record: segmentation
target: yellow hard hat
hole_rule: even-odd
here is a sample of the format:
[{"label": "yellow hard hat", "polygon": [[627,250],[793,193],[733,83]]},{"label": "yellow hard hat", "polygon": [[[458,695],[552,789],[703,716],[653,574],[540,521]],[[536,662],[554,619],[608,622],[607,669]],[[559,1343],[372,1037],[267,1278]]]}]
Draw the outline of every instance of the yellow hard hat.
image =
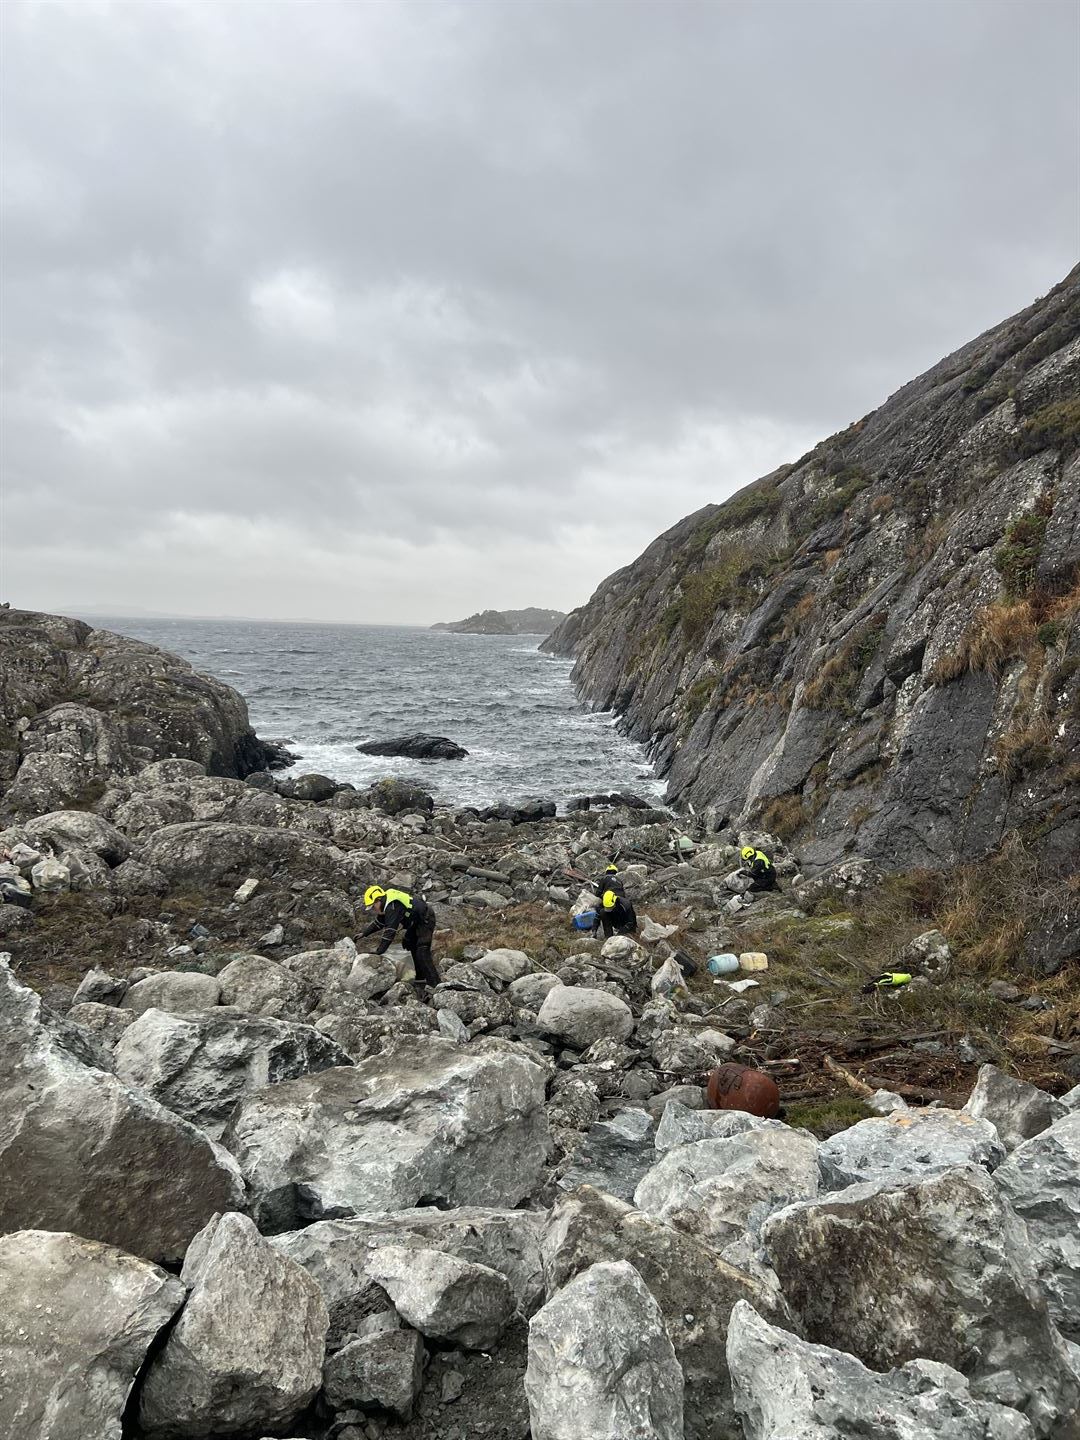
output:
[{"label": "yellow hard hat", "polygon": [[612,909],[616,906],[617,897],[614,891],[609,890],[604,893],[602,900],[602,904],[604,909]]},{"label": "yellow hard hat", "polygon": [[606,867],[606,873],[613,874],[618,873],[618,868],[616,864],[612,863]]},{"label": "yellow hard hat", "polygon": [[754,858],[756,852],[753,846],[745,846],[741,852],[741,856],[744,860],[748,860]]},{"label": "yellow hard hat", "polygon": [[377,885],[372,885],[366,890],[364,896],[364,904],[365,908],[371,908],[378,899],[385,898],[386,893],[385,889]]}]

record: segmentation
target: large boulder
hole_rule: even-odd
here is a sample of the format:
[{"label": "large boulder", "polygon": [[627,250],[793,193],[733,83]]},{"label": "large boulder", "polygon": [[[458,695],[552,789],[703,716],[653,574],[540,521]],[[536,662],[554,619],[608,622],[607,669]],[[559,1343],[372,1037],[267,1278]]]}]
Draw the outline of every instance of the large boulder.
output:
[{"label": "large boulder", "polygon": [[270,1243],[302,1265],[320,1287],[329,1308],[332,1346],[358,1327],[360,1318],[369,1312],[378,1292],[370,1268],[374,1255],[388,1245],[437,1251],[498,1272],[508,1282],[519,1310],[528,1315],[540,1304],[544,1294],[540,1241],[546,1216],[544,1212],[464,1207],[446,1211],[427,1207],[315,1223],[303,1229],[274,1236]]},{"label": "large boulder", "polygon": [[560,1187],[569,1190],[586,1184],[627,1201],[631,1200],[638,1184],[655,1162],[656,1154],[653,1142],[654,1119],[644,1110],[627,1108],[608,1120],[599,1121],[591,1126],[580,1146],[574,1151],[572,1163],[559,1179]]},{"label": "large boulder", "polygon": [[626,1002],[608,992],[580,986],[559,985],[548,990],[537,1016],[537,1025],[545,1033],[553,1036],[582,1051],[606,1036],[622,1042],[630,1037],[634,1027],[634,1016]]},{"label": "large boulder", "polygon": [[660,1308],[685,1378],[684,1424],[687,1440],[729,1440],[736,1430],[725,1350],[729,1319],[733,1307],[743,1300],[777,1323],[790,1323],[782,1303],[756,1280],[725,1262],[714,1248],[587,1186],[557,1201],[544,1237],[543,1252],[548,1296],[555,1295],[570,1278],[600,1261],[630,1261]]},{"label": "large boulder", "polygon": [[18,1440],[120,1440],[122,1419],[131,1388],[153,1341],[184,1301],[183,1284],[157,1267],[107,1245],[71,1234],[29,1230],[0,1236],[0,1434]]},{"label": "large boulder", "polygon": [[116,866],[128,858],[132,849],[125,836],[113,825],[94,813],[76,810],[62,810],[43,815],[30,821],[23,827],[30,843],[40,848],[47,847],[58,853],[68,850],[83,850],[91,852],[111,866]]},{"label": "large boulder", "polygon": [[256,1089],[352,1062],[332,1038],[312,1026],[251,1016],[230,1007],[218,1007],[201,1015],[179,1015],[148,1009],[123,1033],[114,1050],[115,1074],[147,1093],[180,1115],[217,1137],[239,1099]]},{"label": "large boulder", "polygon": [[850,1440],[859,1435],[886,1440],[1033,1440],[1031,1424],[1014,1409],[975,1399],[965,1378],[952,1368],[929,1360],[915,1360],[883,1375],[869,1369],[851,1355],[809,1343],[761,1318],[747,1302],[740,1302],[732,1313],[727,1342],[727,1360],[744,1440]]},{"label": "large boulder", "polygon": [[1047,1293],[1051,1314],[1060,1329],[1072,1341],[1080,1345],[1080,1111],[1073,1111],[1055,1122],[1049,1129],[1019,1145],[993,1176],[1012,1209],[1023,1219],[1036,1250],[1043,1285]]},{"label": "large boulder", "polygon": [[0,963],[0,1231],[35,1228],[74,1232],[152,1260],[178,1262],[191,1239],[216,1211],[239,1208],[244,1202],[244,1186],[236,1161],[201,1131],[97,1065],[91,1045],[74,1027],[51,1022],[38,994],[19,984],[5,963]]},{"label": "large boulder", "polygon": [[139,1423],[148,1435],[203,1437],[206,1433],[229,1434],[287,1425],[312,1398],[321,1384],[328,1314],[318,1287],[301,1267],[273,1249],[244,1215],[225,1214],[214,1218],[192,1243],[180,1277],[191,1290],[179,1320],[146,1374],[140,1396]]},{"label": "large boulder", "polygon": [[620,1262],[596,1264],[569,1282],[530,1321],[526,1392],[529,1404],[532,1440],[622,1440],[635,1435],[655,1440],[683,1440],[683,1377],[659,1308],[632,1264]]},{"label": "large boulder", "polygon": [[1005,1156],[1004,1148],[992,1123],[963,1111],[903,1109],[881,1118],[863,1120],[823,1142],[819,1154],[824,1188],[837,1191],[851,1185],[905,1178],[919,1179],[933,1172],[960,1166],[977,1165],[992,1170]]},{"label": "large boulder", "polygon": [[908,1180],[861,1185],[781,1210],[765,1223],[763,1243],[807,1340],[847,1350],[878,1371],[919,1358],[941,1361],[969,1377],[975,1395],[1023,1410],[1038,1436],[1064,1438],[1071,1433],[1066,1422],[1080,1406],[1080,1381],[1071,1365],[1065,1342],[1051,1321],[1038,1280],[1035,1253],[1024,1225],[1002,1200],[993,1178],[977,1166],[934,1174],[920,1182]]},{"label": "large boulder", "polygon": [[401,1318],[427,1337],[467,1349],[491,1350],[516,1309],[513,1291],[504,1276],[490,1267],[466,1261],[441,1251],[412,1246],[388,1245],[376,1251],[369,1262],[369,1275],[386,1291]]},{"label": "large boulder", "polygon": [[818,1141],[805,1132],[780,1127],[766,1130],[750,1130],[722,1139],[709,1139],[668,1150],[638,1185],[634,1199],[638,1208],[721,1247],[740,1239],[745,1230],[757,1232],[768,1215],[779,1207],[817,1194],[819,1186]]},{"label": "large boulder", "polygon": [[488,950],[475,964],[475,968],[479,973],[487,978],[510,984],[527,976],[531,968],[531,961],[526,953],[518,950],[503,948]]},{"label": "large boulder", "polygon": [[315,993],[305,981],[280,963],[256,954],[237,954],[218,974],[221,1003],[256,1015],[264,1013],[294,1017],[307,1016],[315,1001]]},{"label": "large boulder", "polygon": [[348,878],[344,855],[333,846],[304,831],[220,821],[196,820],[162,827],[147,836],[137,857],[146,865],[163,873],[173,887],[202,889],[230,883],[236,884],[246,877],[267,874],[282,865],[292,877],[346,882]]},{"label": "large boulder", "polygon": [[535,1192],[549,1147],[544,1108],[545,1072],[539,1064],[494,1042],[462,1048],[444,1039],[419,1039],[394,1044],[390,1050],[350,1068],[337,1068],[257,1091],[239,1103],[222,1140],[236,1156],[269,1226],[287,1229],[302,1221],[384,1209],[405,1209],[420,1203],[514,1205]]},{"label": "large boulder", "polygon": [[1065,1106],[1046,1092],[989,1064],[984,1064],[979,1070],[975,1086],[964,1108],[966,1113],[989,1122],[993,1125],[1006,1152],[1011,1152],[1025,1141],[1043,1132],[1066,1112]]},{"label": "large boulder", "polygon": [[152,1008],[176,1015],[197,1014],[217,1006],[221,999],[221,986],[217,977],[197,972],[166,972],[149,976],[131,986],[119,1001],[121,1008],[139,1016]]}]

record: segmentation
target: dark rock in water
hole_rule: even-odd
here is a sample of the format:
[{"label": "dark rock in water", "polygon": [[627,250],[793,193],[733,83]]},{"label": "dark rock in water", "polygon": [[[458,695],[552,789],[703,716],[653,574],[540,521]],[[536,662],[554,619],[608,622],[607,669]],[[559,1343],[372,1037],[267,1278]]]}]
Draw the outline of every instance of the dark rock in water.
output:
[{"label": "dark rock in water", "polygon": [[272,770],[285,768],[297,762],[302,757],[292,752],[288,747],[289,742],[282,739],[260,740],[264,758],[264,764],[266,768]]},{"label": "dark rock in water", "polygon": [[502,802],[479,811],[477,816],[482,820],[504,820],[516,825],[555,817],[557,809],[555,802],[534,798],[527,798],[515,805],[507,802]]},{"label": "dark rock in water", "polygon": [[420,759],[437,759],[452,760],[465,758],[470,754],[467,750],[446,737],[418,733],[413,735],[394,738],[383,741],[370,741],[356,745],[357,750],[365,754],[381,756],[397,756]]}]

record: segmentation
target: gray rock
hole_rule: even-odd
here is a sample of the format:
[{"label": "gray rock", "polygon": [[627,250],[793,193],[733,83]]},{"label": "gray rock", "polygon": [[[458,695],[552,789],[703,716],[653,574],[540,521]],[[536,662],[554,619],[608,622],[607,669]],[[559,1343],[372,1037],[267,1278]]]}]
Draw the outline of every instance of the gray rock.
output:
[{"label": "gray rock", "polygon": [[128,1395],[153,1341],[184,1301],[184,1286],[157,1267],[107,1245],[70,1234],[30,1230],[0,1236],[0,1430],[10,1440],[118,1440]]},{"label": "gray rock", "polygon": [[992,1170],[1006,1154],[993,1125],[986,1119],[976,1118],[962,1110],[904,1110],[879,1118],[863,1120],[823,1142],[819,1154],[823,1183],[825,1189],[840,1190],[850,1185],[910,1177],[918,1178],[957,1166],[978,1165]]},{"label": "gray rock", "polygon": [[221,998],[221,985],[217,977],[196,972],[165,972],[139,981],[127,990],[120,1003],[121,1007],[138,1016],[151,1009],[167,1012],[176,1015],[197,1014],[218,1006]]},{"label": "gray rock", "polygon": [[438,1009],[437,1018],[439,1032],[446,1038],[458,1044],[466,1044],[470,1038],[470,1033],[464,1022],[454,1010],[444,1006]]},{"label": "gray rock", "polygon": [[1070,1112],[1080,1110],[1080,1086],[1079,1084],[1062,1096],[1060,1103],[1064,1106],[1065,1110]]},{"label": "gray rock", "polygon": [[593,1124],[573,1156],[573,1162],[559,1180],[559,1186],[568,1190],[586,1184],[626,1201],[631,1200],[638,1183],[655,1162],[656,1154],[653,1143],[654,1119],[644,1110],[627,1109],[619,1112],[611,1119]]},{"label": "gray rock", "polygon": [[1028,1083],[1006,1074],[995,1066],[987,1064],[980,1067],[974,1089],[964,1108],[966,1113],[988,1121],[993,1125],[1006,1152],[1011,1152],[1024,1141],[1041,1133],[1067,1112],[1065,1106],[1047,1093]]},{"label": "gray rock", "polygon": [[739,1239],[745,1229],[757,1231],[771,1211],[792,1201],[818,1194],[818,1143],[811,1135],[784,1127],[773,1130],[751,1130],[723,1139],[704,1140],[669,1150],[640,1183],[634,1197],[637,1208],[715,1244],[718,1248]]},{"label": "gray rock", "polygon": [[24,828],[29,842],[38,847],[46,846],[58,852],[62,850],[88,850],[113,867],[130,857],[131,849],[129,842],[117,828],[96,814],[79,810],[64,810],[46,814],[28,822]]},{"label": "gray rock", "polygon": [[995,1181],[1013,1210],[1025,1221],[1029,1237],[1036,1249],[1042,1284],[1047,1293],[1051,1314],[1062,1333],[1074,1343],[1080,1343],[1080,1111],[1071,1111],[1039,1135],[1020,1144],[994,1174]]},{"label": "gray rock", "polygon": [[220,1007],[200,1015],[173,1015],[157,1009],[144,1012],[123,1034],[114,1051],[115,1073],[217,1138],[239,1099],[257,1089],[352,1062],[342,1049],[328,1036],[313,1026],[250,1016],[230,1007]]},{"label": "gray rock", "polygon": [[636,1270],[625,1261],[596,1264],[574,1278],[547,1303],[530,1322],[528,1360],[525,1384],[529,1405],[532,1440],[624,1440],[633,1435],[656,1440],[683,1440],[683,1378],[659,1308]]},{"label": "gray rock", "polygon": [[180,1261],[192,1237],[217,1210],[239,1208],[244,1202],[244,1187],[236,1161],[202,1132],[96,1065],[82,1031],[53,1023],[36,993],[17,983],[5,963],[0,963],[0,1216],[0,1231],[34,1228],[74,1232],[155,1261]]},{"label": "gray rock", "polygon": [[483,1265],[465,1261],[443,1251],[413,1246],[392,1245],[376,1250],[368,1264],[369,1276],[386,1291],[400,1316],[422,1334],[466,1349],[491,1350],[515,1311],[514,1292],[502,1273]]},{"label": "gray rock", "polygon": [[521,951],[502,948],[487,951],[481,958],[474,962],[476,969],[487,978],[497,980],[507,984],[521,979],[529,973],[531,965],[528,955]]},{"label": "gray rock", "polygon": [[950,1365],[967,1376],[977,1397],[1010,1405],[1027,1415],[1037,1436],[1065,1438],[1080,1401],[1080,1386],[1064,1341],[1052,1323],[1038,1283],[1035,1252],[1023,1224],[1002,1200],[992,1177],[976,1165],[930,1175],[927,1179],[866,1184],[783,1209],[765,1222],[764,1246],[807,1340],[847,1350],[875,1370],[886,1370],[920,1357]]},{"label": "gray rock", "polygon": [[203,1436],[208,1432],[225,1434],[287,1425],[312,1398],[321,1384],[328,1316],[320,1290],[302,1268],[272,1248],[245,1215],[227,1214],[215,1217],[192,1243],[181,1275],[191,1292],[178,1322],[149,1368],[140,1393],[139,1422],[148,1435]]},{"label": "gray rock", "polygon": [[868,1369],[854,1357],[824,1346],[812,1345],[763,1319],[743,1300],[734,1309],[728,1331],[727,1354],[736,1406],[745,1440],[844,1440],[863,1435],[895,1440],[1033,1440],[1030,1423],[1015,1410],[973,1398],[966,1379],[952,1368],[929,1360],[914,1360],[884,1375]]},{"label": "gray rock", "polygon": [[692,1075],[710,1070],[725,1059],[735,1047],[735,1041],[724,1033],[711,1029],[695,1029],[685,1025],[659,1031],[652,1043],[652,1055],[658,1069],[670,1075]]},{"label": "gray rock", "polygon": [[66,1019],[87,1031],[106,1052],[111,1052],[124,1031],[134,1022],[136,1017],[132,1012],[98,1002],[89,1001],[72,1005]]},{"label": "gray rock", "polygon": [[509,1283],[518,1309],[530,1314],[544,1298],[540,1238],[546,1215],[542,1212],[465,1207],[447,1211],[427,1208],[363,1215],[351,1219],[320,1222],[299,1230],[273,1237],[271,1244],[303,1265],[320,1287],[331,1313],[331,1345],[358,1328],[358,1318],[370,1311],[376,1291],[368,1268],[375,1252],[388,1245],[410,1246],[444,1253],[499,1272]]},{"label": "gray rock", "polygon": [[508,995],[515,1006],[534,1011],[538,1011],[548,993],[560,985],[558,977],[548,972],[543,972],[527,975],[511,982],[508,988]]},{"label": "gray rock", "polygon": [[677,1104],[688,1109],[701,1110],[706,1106],[706,1093],[704,1087],[696,1085],[677,1085],[663,1090],[653,1095],[647,1102],[646,1108],[655,1116],[662,1117],[668,1106],[672,1104]]},{"label": "gray rock", "polygon": [[279,1215],[274,1228],[292,1228],[294,1221],[384,1209],[404,1209],[419,1203],[513,1205],[534,1193],[549,1146],[544,1106],[545,1074],[540,1065],[491,1041],[459,1047],[443,1039],[401,1040],[387,1052],[348,1069],[338,1068],[267,1088],[245,1098],[237,1108],[222,1139],[238,1158],[260,1208]]},{"label": "gray rock", "polygon": [[928,976],[936,980],[947,978],[951,964],[951,951],[946,936],[939,930],[925,931],[912,939],[902,950],[897,968]]},{"label": "gray rock", "polygon": [[619,1041],[628,1039],[634,1028],[634,1018],[629,1006],[617,997],[606,992],[583,987],[558,985],[547,992],[537,1016],[537,1024],[544,1033],[555,1036],[579,1050],[585,1049],[600,1039],[609,1036]]},{"label": "gray rock", "polygon": [[242,954],[233,959],[218,975],[221,991],[221,1003],[256,1014],[269,1011],[301,1018],[310,1012],[315,998],[311,988],[288,969],[277,962],[255,954]]},{"label": "gray rock", "polygon": [[377,1407],[389,1411],[403,1419],[409,1418],[422,1385],[425,1351],[419,1333],[409,1328],[393,1328],[366,1335],[345,1345],[327,1361],[324,1378],[324,1400],[334,1410]]},{"label": "gray rock", "polygon": [[725,1348],[730,1312],[743,1299],[777,1323],[791,1323],[783,1304],[770,1289],[725,1262],[712,1247],[608,1196],[586,1187],[560,1199],[552,1212],[543,1245],[548,1294],[553,1296],[570,1278],[599,1261],[628,1260],[639,1273],[659,1306],[685,1378],[685,1431],[687,1440],[730,1440],[738,1427],[732,1407]]},{"label": "gray rock", "polygon": [[659,1156],[679,1146],[707,1139],[724,1139],[753,1130],[791,1129],[778,1121],[764,1119],[742,1111],[719,1111],[687,1107],[681,1100],[672,1098],[666,1102],[655,1136],[655,1150]]},{"label": "gray rock", "polygon": [[96,1002],[104,1004],[119,1004],[128,988],[129,982],[126,978],[111,976],[96,966],[84,975],[75,992],[72,1005],[88,1002]]}]

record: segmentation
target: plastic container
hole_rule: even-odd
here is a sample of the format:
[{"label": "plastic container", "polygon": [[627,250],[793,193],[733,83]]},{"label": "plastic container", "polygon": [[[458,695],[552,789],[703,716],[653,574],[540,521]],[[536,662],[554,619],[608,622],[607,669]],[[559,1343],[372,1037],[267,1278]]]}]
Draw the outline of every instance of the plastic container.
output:
[{"label": "plastic container", "polygon": [[735,955],[730,953],[724,953],[710,957],[706,967],[710,975],[717,976],[733,973],[740,968],[739,958]]},{"label": "plastic container", "polygon": [[587,931],[592,929],[595,922],[596,916],[596,911],[591,909],[584,911],[573,917],[572,925],[576,930]]},{"label": "plastic container", "polygon": [[745,952],[739,956],[739,967],[744,971],[749,972],[764,971],[768,969],[768,958],[763,952]]}]

